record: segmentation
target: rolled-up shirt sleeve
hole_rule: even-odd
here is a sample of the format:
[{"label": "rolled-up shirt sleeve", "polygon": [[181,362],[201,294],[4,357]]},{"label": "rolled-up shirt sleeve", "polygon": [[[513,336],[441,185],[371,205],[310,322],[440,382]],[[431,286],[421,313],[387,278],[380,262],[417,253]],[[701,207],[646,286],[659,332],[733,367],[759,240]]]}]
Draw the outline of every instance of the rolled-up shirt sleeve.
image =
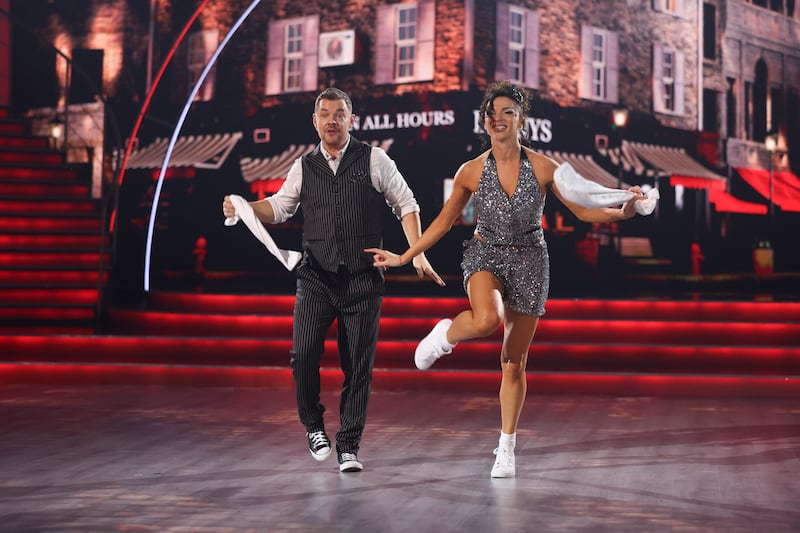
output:
[{"label": "rolled-up shirt sleeve", "polygon": [[373,147],[371,153],[371,179],[374,189],[383,194],[387,204],[398,219],[402,219],[407,214],[421,211],[412,191],[393,160],[388,156],[384,150],[378,147]]},{"label": "rolled-up shirt sleeve", "polygon": [[300,201],[300,193],[302,185],[302,168],[301,159],[297,158],[294,162],[289,171],[286,180],[277,193],[267,198],[267,200],[271,205],[275,218],[274,223],[277,224],[284,222],[291,218],[297,211]]}]

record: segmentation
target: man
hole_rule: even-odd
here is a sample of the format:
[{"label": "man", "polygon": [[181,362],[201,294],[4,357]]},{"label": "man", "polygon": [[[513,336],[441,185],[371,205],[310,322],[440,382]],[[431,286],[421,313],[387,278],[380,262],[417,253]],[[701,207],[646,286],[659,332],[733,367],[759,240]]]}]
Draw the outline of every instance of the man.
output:
[{"label": "man", "polygon": [[[309,451],[320,462],[330,455],[331,445],[323,420],[324,407],[320,402],[320,364],[326,333],[334,320],[338,318],[338,345],[341,368],[344,374],[340,403],[340,429],[336,434],[336,447],[340,472],[355,472],[363,470],[358,454],[365,421],[378,336],[379,318],[384,290],[383,270],[374,268],[372,256],[363,251],[367,248],[379,248],[382,241],[381,218],[383,205],[388,204],[400,221],[408,243],[412,245],[422,233],[418,203],[395,164],[381,148],[374,148],[351,137],[349,131],[353,125],[352,102],[347,94],[337,88],[327,88],[316,97],[312,120],[321,142],[310,154],[295,161],[282,188],[273,196],[250,204],[263,223],[281,223],[293,216],[301,204],[303,209],[302,249],[303,258],[297,268],[297,283],[291,360],[300,421],[305,425]],[[412,260],[419,277],[428,275],[441,285],[445,284],[421,253]],[[226,196],[222,210],[226,217],[234,216],[234,207]]]}]

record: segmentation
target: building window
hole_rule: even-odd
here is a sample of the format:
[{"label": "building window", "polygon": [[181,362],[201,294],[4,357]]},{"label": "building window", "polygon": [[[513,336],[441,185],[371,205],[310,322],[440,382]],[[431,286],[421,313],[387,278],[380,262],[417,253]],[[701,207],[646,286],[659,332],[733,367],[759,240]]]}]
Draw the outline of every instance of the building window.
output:
[{"label": "building window", "polygon": [[767,64],[763,59],[759,59],[756,63],[752,88],[751,112],[752,118],[751,124],[752,130],[751,140],[758,142],[763,142],[769,127],[769,111],[768,106],[769,92],[768,83],[769,77]]},{"label": "building window", "polygon": [[768,9],[772,11],[786,15],[790,17],[794,17],[795,4],[795,0],[747,0],[754,5]]},{"label": "building window", "polygon": [[753,140],[752,119],[753,106],[752,103],[753,83],[749,81],[745,81],[744,86],[744,138],[748,140]]},{"label": "building window", "polygon": [[780,87],[772,87],[770,91],[769,106],[769,113],[770,121],[768,129],[777,131],[778,130],[783,129],[783,122],[786,117],[783,92]]},{"label": "building window", "polygon": [[[208,62],[216,49],[218,45],[218,30],[204,30],[188,35],[188,42],[187,66],[188,70],[188,91],[191,92],[199,79]],[[194,101],[208,101],[213,99],[215,70],[212,69],[207,76],[195,95]]]},{"label": "building window", "polygon": [[539,14],[535,11],[517,6],[511,6],[505,2],[498,2],[496,14],[497,18],[496,27],[496,57],[495,80],[508,80],[532,88],[538,88],[539,82]]},{"label": "building window", "polygon": [[582,52],[581,97],[597,101],[618,103],[618,35],[603,29],[587,26],[583,26],[582,31]]},{"label": "building window", "polygon": [[670,14],[681,17],[685,16],[684,7],[684,0],[653,0],[653,9],[656,11]]},{"label": "building window", "polygon": [[303,22],[294,22],[286,25],[285,30],[284,73],[285,91],[289,92],[301,90],[302,86],[303,46]]},{"label": "building window", "polygon": [[605,33],[600,31],[594,31],[592,37],[592,57],[591,61],[592,77],[591,94],[594,99],[604,100],[607,92],[606,87],[606,59],[607,55]]},{"label": "building window", "polygon": [[662,59],[661,80],[663,95],[663,108],[667,111],[675,111],[675,52],[670,50],[663,50]]},{"label": "building window", "polygon": [[416,55],[417,17],[417,8],[414,4],[413,6],[399,6],[397,10],[396,41],[395,48],[396,52],[395,61],[395,79],[398,81],[409,80],[414,80],[414,63]]},{"label": "building window", "polygon": [[703,120],[702,125],[703,131],[710,132],[718,132],[719,124],[719,103],[720,93],[716,91],[704,88],[703,91]]},{"label": "building window", "polygon": [[737,114],[735,90],[736,86],[735,79],[731,78],[727,78],[726,105],[726,131],[725,133],[727,137],[735,138],[738,134],[736,129],[737,123]]},{"label": "building window", "polygon": [[375,71],[375,84],[402,83],[432,80],[434,73],[434,56],[435,4],[434,0],[423,0],[417,3],[407,3],[377,6],[377,15]]},{"label": "building window", "polygon": [[509,80],[516,82],[522,82],[525,35],[524,20],[524,14],[520,9],[511,7],[510,12],[509,37]]},{"label": "building window", "polygon": [[667,48],[659,44],[655,44],[654,49],[653,83],[654,91],[654,111],[663,113],[679,115],[684,115],[684,56],[682,52]]},{"label": "building window", "polygon": [[703,24],[703,48],[704,58],[710,60],[716,60],[716,55],[717,40],[716,33],[716,6],[708,3],[704,3]]},{"label": "building window", "polygon": [[294,92],[317,90],[318,63],[319,15],[313,16],[273,21],[269,24],[266,78],[266,94],[270,95]]}]

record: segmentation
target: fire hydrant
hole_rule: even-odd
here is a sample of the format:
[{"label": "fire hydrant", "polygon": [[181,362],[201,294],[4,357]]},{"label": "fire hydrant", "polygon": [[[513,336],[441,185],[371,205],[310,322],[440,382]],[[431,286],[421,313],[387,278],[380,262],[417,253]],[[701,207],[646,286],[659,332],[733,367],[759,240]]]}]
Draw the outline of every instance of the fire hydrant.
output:
[{"label": "fire hydrant", "polygon": [[704,260],[704,256],[701,249],[700,245],[697,243],[692,243],[691,248],[692,275],[699,276],[701,273],[701,264]]},{"label": "fire hydrant", "polygon": [[206,271],[204,262],[206,258],[207,252],[207,242],[206,238],[201,236],[196,241],[195,246],[193,250],[193,254],[195,258],[195,273],[200,275],[204,275]]}]

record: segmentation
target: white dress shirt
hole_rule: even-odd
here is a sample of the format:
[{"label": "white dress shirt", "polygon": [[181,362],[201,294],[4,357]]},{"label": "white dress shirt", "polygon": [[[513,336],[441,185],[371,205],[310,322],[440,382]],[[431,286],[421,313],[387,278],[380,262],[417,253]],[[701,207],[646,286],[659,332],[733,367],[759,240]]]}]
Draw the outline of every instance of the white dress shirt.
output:
[{"label": "white dress shirt", "polygon": [[[383,194],[387,204],[392,210],[395,216],[399,219],[410,213],[419,212],[419,206],[409,186],[397,168],[395,163],[380,147],[373,147],[371,151],[370,160],[371,182],[376,191]],[[271,204],[275,218],[274,223],[284,222],[293,216],[296,212],[300,203],[300,195],[302,184],[302,167],[301,158],[297,158],[288,172],[286,180],[277,193],[267,199]],[[350,136],[345,146],[334,158],[320,145],[321,151],[335,175],[344,154],[349,146],[351,138]]]}]

